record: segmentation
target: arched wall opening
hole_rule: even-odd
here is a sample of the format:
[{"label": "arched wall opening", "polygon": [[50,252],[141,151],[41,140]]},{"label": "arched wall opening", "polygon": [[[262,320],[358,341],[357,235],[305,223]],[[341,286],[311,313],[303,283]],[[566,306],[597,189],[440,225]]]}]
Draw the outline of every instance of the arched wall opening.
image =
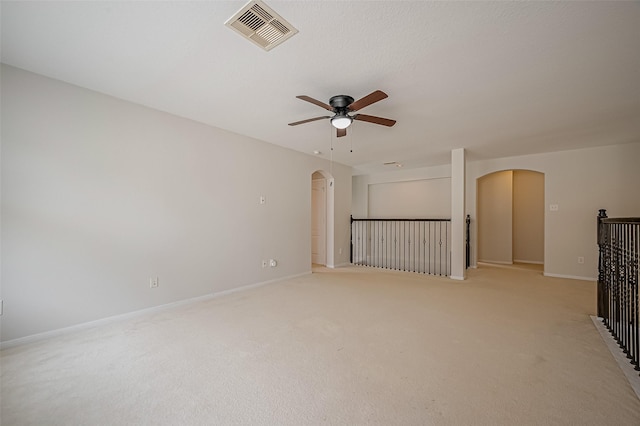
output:
[{"label": "arched wall opening", "polygon": [[536,265],[544,265],[544,205],[544,174],[536,171],[515,169],[493,172],[480,177],[476,180],[477,248],[477,260],[481,262],[507,264],[520,263]]},{"label": "arched wall opening", "polygon": [[316,170],[311,176],[311,264],[334,267],[334,255],[333,251],[334,243],[334,179],[331,174],[323,170]]}]

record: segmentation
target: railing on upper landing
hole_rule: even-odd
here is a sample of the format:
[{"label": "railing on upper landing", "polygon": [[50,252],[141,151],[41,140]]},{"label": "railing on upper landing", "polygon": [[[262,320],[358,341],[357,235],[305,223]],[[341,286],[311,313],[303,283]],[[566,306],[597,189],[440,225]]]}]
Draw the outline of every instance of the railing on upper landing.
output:
[{"label": "railing on upper landing", "polygon": [[[351,249],[350,258],[351,264],[436,275],[447,276],[451,275],[451,219],[355,219],[351,216]],[[466,242],[467,268],[469,265],[470,250],[469,241],[469,232],[470,216],[466,216],[467,227]]]},{"label": "railing on upper landing", "polygon": [[606,210],[601,209],[597,218],[599,255],[597,301],[597,315],[602,318],[603,322],[637,371],[640,371],[640,348],[638,274],[640,247],[640,218],[607,218]]}]

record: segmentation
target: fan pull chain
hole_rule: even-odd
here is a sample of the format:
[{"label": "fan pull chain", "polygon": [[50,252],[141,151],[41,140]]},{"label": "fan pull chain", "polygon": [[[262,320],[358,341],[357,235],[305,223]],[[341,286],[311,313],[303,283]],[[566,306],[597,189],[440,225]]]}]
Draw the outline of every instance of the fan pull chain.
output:
[{"label": "fan pull chain", "polygon": [[333,126],[332,125],[329,132],[330,138],[330,173],[333,177],[333,150],[334,152],[333,143],[333,134],[334,134],[333,130]]},{"label": "fan pull chain", "polygon": [[353,153],[353,130],[352,128],[350,133],[349,131],[350,152],[351,153]]}]

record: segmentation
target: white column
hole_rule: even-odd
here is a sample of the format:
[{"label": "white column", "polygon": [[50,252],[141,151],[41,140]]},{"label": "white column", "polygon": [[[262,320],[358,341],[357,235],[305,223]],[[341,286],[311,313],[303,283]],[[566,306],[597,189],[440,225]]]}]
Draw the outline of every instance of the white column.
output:
[{"label": "white column", "polygon": [[465,170],[466,166],[465,155],[465,150],[461,148],[452,150],[451,155],[451,231],[452,238],[451,253],[451,273],[450,278],[460,280],[466,279],[465,250]]}]

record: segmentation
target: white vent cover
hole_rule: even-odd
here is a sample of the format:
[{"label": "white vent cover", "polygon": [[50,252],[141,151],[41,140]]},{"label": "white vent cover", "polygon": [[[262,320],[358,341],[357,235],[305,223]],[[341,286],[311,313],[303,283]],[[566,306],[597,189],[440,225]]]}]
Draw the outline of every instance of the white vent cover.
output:
[{"label": "white vent cover", "polygon": [[232,17],[224,23],[225,25],[233,29],[240,34],[262,48],[268,51],[298,33],[298,30],[276,13],[262,1],[258,0],[253,0],[248,3]]}]

